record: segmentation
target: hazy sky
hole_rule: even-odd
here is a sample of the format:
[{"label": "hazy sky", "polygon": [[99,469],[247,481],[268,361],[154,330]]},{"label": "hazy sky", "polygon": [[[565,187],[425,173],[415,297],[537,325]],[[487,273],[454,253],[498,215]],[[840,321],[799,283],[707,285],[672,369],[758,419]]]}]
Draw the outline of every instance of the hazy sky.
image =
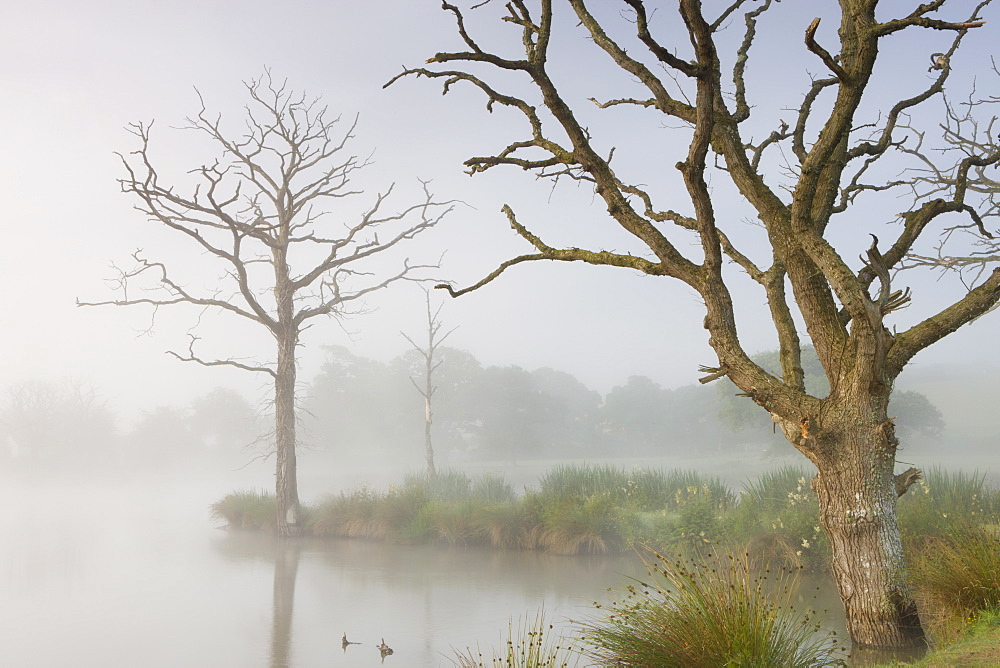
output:
[{"label": "hazy sky", "polygon": [[[439,275],[463,286],[490,272],[500,260],[530,250],[509,229],[499,209],[505,201],[516,205],[520,219],[553,243],[625,250],[630,242],[602,215],[603,205],[585,188],[561,187],[554,192],[528,175],[511,172],[472,180],[462,173],[461,160],[496,149],[523,131],[510,115],[485,113],[480,97],[465,90],[443,99],[437,82],[406,80],[385,91],[381,85],[406,65],[415,66],[437,51],[458,48],[452,19],[432,0],[241,2],[172,0],[157,2],[35,0],[7,4],[0,30],[0,148],[0,220],[4,232],[0,277],[4,288],[0,316],[0,385],[31,378],[74,378],[92,384],[115,405],[146,407],[224,384],[256,392],[256,378],[179,363],[162,352],[169,347],[181,348],[195,311],[160,312],[153,335],[138,335],[150,318],[143,309],[79,309],[74,301],[110,299],[110,261],[125,262],[132,249],[143,248],[152,256],[160,244],[173,244],[119,192],[120,163],[114,152],[136,147],[124,128],[127,122],[157,120],[152,150],[176,171],[196,167],[213,156],[188,154],[184,134],[170,129],[197,110],[196,85],[210,109],[236,119],[244,100],[241,81],[260,75],[265,65],[294,88],[322,97],[334,112],[361,116],[353,151],[375,159],[364,180],[375,190],[398,182],[400,207],[417,197],[417,178],[432,180],[436,194],[466,203],[408,253],[416,260],[433,260],[446,251]],[[639,373],[671,388],[694,381],[698,365],[716,363],[707,343],[697,296],[679,284],[606,267],[521,265],[485,289],[446,304],[441,318],[459,328],[448,343],[468,350],[485,363],[563,368],[601,392]],[[399,331],[421,335],[422,295],[415,285],[403,285],[369,301],[376,313],[344,323],[326,322],[304,336],[301,378],[307,382],[317,371],[324,343],[348,345],[360,355],[388,359],[408,348]],[[994,313],[917,357],[916,364],[928,365],[976,352],[993,363],[1000,314]],[[649,145],[648,153],[627,164],[649,170],[649,182],[673,171],[677,157],[664,157],[674,135],[653,120],[634,133],[627,114],[616,129]],[[737,289],[743,338],[751,352],[771,347],[761,293]],[[779,77],[766,77],[754,100],[766,111],[797,103],[806,66]],[[562,67],[574,86],[604,95],[612,91],[600,69]],[[793,31],[787,41],[799,45],[813,8],[798,8],[773,29]],[[908,280],[918,295],[957,288],[953,280]],[[984,54],[994,43],[992,26],[969,37],[970,53]],[[915,48],[918,78],[935,43]],[[918,305],[907,318],[925,317]],[[889,76],[887,87],[907,84]],[[661,134],[654,145],[649,128]],[[234,327],[223,335],[241,337]]]}]

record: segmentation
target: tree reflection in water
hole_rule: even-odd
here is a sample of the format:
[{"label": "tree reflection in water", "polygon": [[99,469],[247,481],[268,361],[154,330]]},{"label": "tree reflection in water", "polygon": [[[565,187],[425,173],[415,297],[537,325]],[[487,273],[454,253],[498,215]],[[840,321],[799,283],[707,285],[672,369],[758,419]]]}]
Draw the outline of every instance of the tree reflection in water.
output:
[{"label": "tree reflection in water", "polygon": [[293,538],[277,540],[275,547],[274,577],[273,590],[273,611],[270,659],[271,668],[291,668],[292,625],[295,585],[300,557],[300,542]]}]

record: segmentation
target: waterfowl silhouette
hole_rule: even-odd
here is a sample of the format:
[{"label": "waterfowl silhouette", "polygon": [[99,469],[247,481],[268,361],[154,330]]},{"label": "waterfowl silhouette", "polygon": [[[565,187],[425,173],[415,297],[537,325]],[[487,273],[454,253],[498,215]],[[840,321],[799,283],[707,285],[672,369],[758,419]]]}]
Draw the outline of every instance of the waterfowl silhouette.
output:
[{"label": "waterfowl silhouette", "polygon": [[393,654],[393,650],[385,642],[383,637],[381,643],[378,647],[382,658],[384,659],[385,657]]},{"label": "waterfowl silhouette", "polygon": [[347,647],[350,645],[356,644],[360,644],[362,643],[349,641],[346,636],[345,632],[342,638],[342,648],[346,651]]}]

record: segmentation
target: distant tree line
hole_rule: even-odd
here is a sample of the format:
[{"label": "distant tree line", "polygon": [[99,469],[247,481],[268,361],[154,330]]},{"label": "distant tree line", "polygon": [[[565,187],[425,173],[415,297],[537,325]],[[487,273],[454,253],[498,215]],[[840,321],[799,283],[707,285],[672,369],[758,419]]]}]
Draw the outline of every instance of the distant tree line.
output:
[{"label": "distant tree line", "polygon": [[[739,449],[764,451],[785,441],[769,419],[731,384],[722,390],[695,384],[668,390],[646,376],[634,376],[602,396],[568,373],[545,367],[531,371],[518,366],[483,366],[471,353],[443,346],[438,352],[441,363],[435,374],[434,442],[444,464],[476,459],[513,462],[524,459],[627,456],[632,457],[714,455]],[[424,360],[415,349],[385,363],[357,356],[344,346],[328,347],[328,358],[305,395],[304,437],[316,454],[355,459],[369,456],[373,461],[391,455],[416,467],[422,452],[424,406],[409,377],[418,376]],[[903,391],[895,394],[893,408],[897,411],[901,436],[910,440],[940,436],[944,426],[940,413],[921,393]],[[819,375],[809,368],[806,381],[819,393]],[[759,356],[766,367],[772,353]]]},{"label": "distant tree line", "polygon": [[167,472],[230,469],[243,465],[248,459],[267,450],[266,436],[256,408],[237,391],[219,387],[181,406],[159,406],[144,412],[129,425],[123,427],[109,402],[101,398],[95,390],[81,383],[31,381],[14,385],[0,393],[0,466],[9,471],[128,471]]},{"label": "distant tree line", "polygon": [[[442,346],[436,353],[440,364],[435,373],[434,441],[442,466],[480,460],[514,462],[530,459],[601,457],[712,456],[732,451],[783,452],[781,431],[728,381],[715,387],[692,385],[668,390],[646,376],[633,376],[603,396],[568,373],[546,367],[530,371],[516,365],[485,366],[467,351]],[[109,403],[101,399],[94,389],[78,383],[26,382],[0,392],[0,462],[9,468],[84,469],[97,463],[132,470],[166,471],[189,470],[194,466],[231,469],[268,454],[271,440],[267,421],[243,395],[228,388],[217,388],[180,406],[157,406],[123,429]],[[419,376],[425,361],[418,350],[411,350],[385,363],[359,356],[342,346],[330,346],[325,363],[303,394],[304,464],[344,461],[420,468],[423,452],[424,402],[409,378]],[[890,405],[905,446],[940,437],[945,426],[941,414],[922,393],[897,390]],[[804,365],[809,391],[820,394],[827,390],[817,363],[807,354]],[[754,359],[765,368],[777,363],[776,353],[763,353]]]}]

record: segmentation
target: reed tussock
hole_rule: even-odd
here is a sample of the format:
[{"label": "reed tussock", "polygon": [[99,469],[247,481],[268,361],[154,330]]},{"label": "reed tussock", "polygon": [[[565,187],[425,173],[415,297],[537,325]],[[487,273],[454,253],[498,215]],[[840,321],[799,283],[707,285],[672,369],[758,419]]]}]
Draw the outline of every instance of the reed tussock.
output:
[{"label": "reed tussock", "polygon": [[277,524],[275,495],[262,490],[245,490],[230,493],[217,502],[210,506],[210,516],[214,519],[224,521],[228,527],[240,529],[273,530]]},{"label": "reed tussock", "polygon": [[583,652],[598,666],[655,666],[665,668],[715,668],[719,666],[774,667],[800,668],[843,665],[835,635],[823,635],[812,611],[795,612],[793,608],[797,571],[774,569],[757,572],[747,556],[711,553],[697,559],[668,559],[656,553],[648,565],[649,578],[630,583],[609,606],[594,605],[606,612],[581,624]]},{"label": "reed tussock", "polygon": [[923,621],[929,625],[936,642],[953,640],[968,623],[977,619],[983,611],[1000,609],[1000,535],[995,527],[983,527],[969,524],[954,527],[946,536],[928,536],[916,542],[910,570],[910,575],[915,587]]},{"label": "reed tussock", "polygon": [[569,639],[555,633],[552,625],[546,622],[544,610],[540,610],[533,621],[522,619],[516,627],[512,621],[508,621],[508,636],[501,650],[494,649],[488,650],[485,657],[480,647],[475,650],[468,648],[463,652],[455,650],[452,663],[459,668],[567,668],[579,665],[581,657],[578,651],[571,646]]}]

